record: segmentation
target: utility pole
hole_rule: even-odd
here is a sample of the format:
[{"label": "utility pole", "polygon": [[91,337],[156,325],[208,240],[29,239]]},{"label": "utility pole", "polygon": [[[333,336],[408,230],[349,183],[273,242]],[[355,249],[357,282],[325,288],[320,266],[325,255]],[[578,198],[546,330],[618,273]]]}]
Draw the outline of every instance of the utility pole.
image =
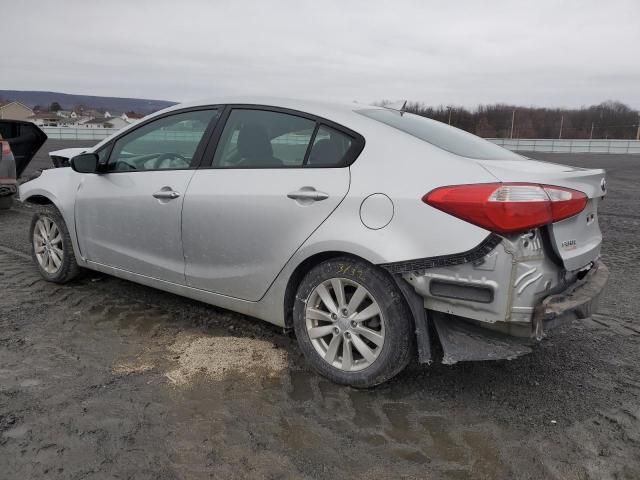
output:
[{"label": "utility pole", "polygon": [[592,122],[591,126],[590,139],[593,139],[594,123]]},{"label": "utility pole", "polygon": [[448,124],[451,125],[451,116],[452,108],[451,106],[447,106],[448,112]]},{"label": "utility pole", "polygon": [[513,139],[514,128],[515,114],[515,110],[513,110],[512,113],[512,120],[511,125],[510,138]]},{"label": "utility pole", "polygon": [[561,118],[560,128],[559,133],[559,137],[557,138],[561,139],[562,138],[562,134],[563,124],[564,115],[562,115]]},{"label": "utility pole", "polygon": [[640,140],[640,114],[639,112],[638,121],[638,125],[636,137],[636,140]]}]

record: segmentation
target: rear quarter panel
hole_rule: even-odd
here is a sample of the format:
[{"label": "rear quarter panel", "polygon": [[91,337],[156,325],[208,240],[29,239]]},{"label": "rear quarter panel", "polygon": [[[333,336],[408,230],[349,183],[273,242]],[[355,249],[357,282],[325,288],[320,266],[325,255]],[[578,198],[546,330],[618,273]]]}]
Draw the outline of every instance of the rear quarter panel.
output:
[{"label": "rear quarter panel", "polygon": [[[373,263],[387,263],[464,252],[478,245],[490,232],[460,220],[422,203],[422,197],[436,187],[453,184],[493,182],[495,177],[471,160],[456,156],[390,127],[373,125],[367,129],[365,150],[351,167],[351,183],[348,195],[331,217],[321,225],[303,246],[301,252],[319,250],[333,250],[346,251],[359,255]],[[376,193],[385,194],[393,203],[393,218],[384,228],[372,229],[364,225],[360,217],[360,209],[365,198]]]}]

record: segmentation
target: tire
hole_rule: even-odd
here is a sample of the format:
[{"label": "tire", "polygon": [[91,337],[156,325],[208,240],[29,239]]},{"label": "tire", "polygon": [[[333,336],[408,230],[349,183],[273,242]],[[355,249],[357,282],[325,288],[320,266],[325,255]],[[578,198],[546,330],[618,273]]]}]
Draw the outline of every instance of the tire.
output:
[{"label": "tire", "polygon": [[[387,381],[402,371],[414,356],[415,344],[413,321],[409,308],[400,291],[388,273],[377,267],[359,259],[348,257],[339,257],[321,263],[308,272],[299,285],[293,311],[294,328],[298,343],[305,357],[315,371],[334,382],[359,388],[371,387]],[[345,292],[340,296],[335,291]]]},{"label": "tire", "polygon": [[11,208],[13,204],[13,195],[9,195],[9,196],[0,197],[0,210],[7,210]]},{"label": "tire", "polygon": [[81,270],[76,261],[72,243],[65,221],[59,211],[54,207],[48,207],[36,213],[32,219],[30,230],[31,247],[33,260],[43,278],[51,282],[63,284],[71,281],[79,275]]}]

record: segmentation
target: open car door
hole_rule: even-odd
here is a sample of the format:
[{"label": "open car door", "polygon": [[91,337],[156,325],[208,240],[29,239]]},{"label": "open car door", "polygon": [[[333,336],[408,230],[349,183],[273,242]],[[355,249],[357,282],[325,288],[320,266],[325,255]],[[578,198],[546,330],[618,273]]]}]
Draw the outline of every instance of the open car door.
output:
[{"label": "open car door", "polygon": [[20,177],[35,155],[47,139],[47,135],[36,125],[30,122],[14,120],[0,120],[0,136],[4,141],[8,142],[14,158],[15,164],[16,177]]}]

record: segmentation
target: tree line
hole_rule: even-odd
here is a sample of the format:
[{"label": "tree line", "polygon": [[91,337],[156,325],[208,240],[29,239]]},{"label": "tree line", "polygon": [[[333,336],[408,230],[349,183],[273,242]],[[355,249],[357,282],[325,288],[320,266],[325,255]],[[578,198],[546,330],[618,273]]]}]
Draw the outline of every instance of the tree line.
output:
[{"label": "tree line", "polygon": [[[640,112],[618,101],[606,101],[599,104],[577,109],[555,108],[525,107],[505,104],[481,105],[474,109],[456,106],[428,106],[420,102],[408,102],[403,110],[446,123],[456,127],[486,138],[556,138],[579,139],[636,139],[639,131]],[[391,105],[390,101],[381,101],[378,105]]]}]

